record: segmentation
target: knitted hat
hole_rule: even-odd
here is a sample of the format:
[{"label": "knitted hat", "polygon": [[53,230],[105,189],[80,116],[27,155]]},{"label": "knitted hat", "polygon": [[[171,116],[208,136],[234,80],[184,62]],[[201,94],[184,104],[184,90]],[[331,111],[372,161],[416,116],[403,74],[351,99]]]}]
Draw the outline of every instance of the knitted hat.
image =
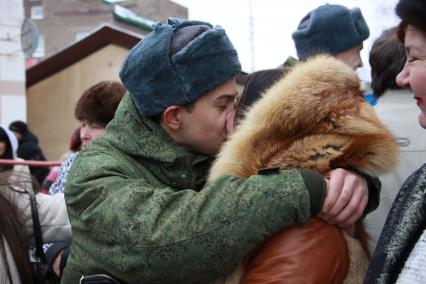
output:
[{"label": "knitted hat", "polygon": [[121,83],[113,81],[102,81],[85,91],[78,101],[75,108],[75,117],[80,120],[87,120],[88,122],[101,124],[102,126],[106,126],[113,118],[116,110],[126,90]]},{"label": "knitted hat", "polygon": [[303,59],[311,55],[322,52],[334,55],[349,49],[359,44],[369,37],[369,29],[359,8],[349,9],[340,5],[331,5],[327,4],[318,7],[306,15],[300,22],[296,31],[292,34],[299,59]]},{"label": "knitted hat", "polygon": [[159,114],[168,107],[172,105],[185,105],[194,101],[225,82],[233,78],[241,69],[237,53],[222,27],[212,25],[206,22],[169,19],[167,24],[157,24],[153,27],[153,31],[138,43],[129,53],[122,66],[120,73],[121,80],[129,91],[137,109],[140,115],[148,117]]}]

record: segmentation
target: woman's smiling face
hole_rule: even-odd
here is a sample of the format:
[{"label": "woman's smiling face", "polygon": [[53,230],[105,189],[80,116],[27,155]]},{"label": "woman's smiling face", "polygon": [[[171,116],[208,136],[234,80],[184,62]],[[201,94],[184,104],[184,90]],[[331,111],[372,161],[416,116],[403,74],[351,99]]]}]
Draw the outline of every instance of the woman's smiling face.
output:
[{"label": "woman's smiling face", "polygon": [[422,127],[426,129],[426,35],[411,25],[408,25],[406,30],[405,39],[405,48],[407,56],[407,61],[402,71],[398,75],[396,79],[398,85],[402,87],[410,88],[413,92],[415,96],[414,98],[421,112],[419,116],[419,122]]}]

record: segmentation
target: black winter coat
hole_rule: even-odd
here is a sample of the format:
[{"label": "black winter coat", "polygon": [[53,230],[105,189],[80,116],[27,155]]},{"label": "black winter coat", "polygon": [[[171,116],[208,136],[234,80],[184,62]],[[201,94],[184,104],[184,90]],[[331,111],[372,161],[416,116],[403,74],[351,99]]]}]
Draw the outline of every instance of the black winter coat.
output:
[{"label": "black winter coat", "polygon": [[[25,136],[19,142],[17,153],[18,157],[25,160],[46,161],[46,159],[41,149],[37,143],[37,139],[34,135],[35,141],[33,137],[29,137]],[[45,167],[30,167],[30,172],[36,179],[41,185],[49,172],[49,168]]]}]

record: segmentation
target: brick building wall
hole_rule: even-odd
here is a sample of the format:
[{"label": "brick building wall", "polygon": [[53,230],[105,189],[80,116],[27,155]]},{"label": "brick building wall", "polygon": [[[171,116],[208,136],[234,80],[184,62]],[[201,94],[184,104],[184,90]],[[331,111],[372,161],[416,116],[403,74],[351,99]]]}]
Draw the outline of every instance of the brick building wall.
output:
[{"label": "brick building wall", "polygon": [[0,0],[0,126],[6,127],[14,120],[26,120],[26,114],[25,78],[25,60],[24,55],[21,49],[21,28],[24,18],[23,5],[22,0]]},{"label": "brick building wall", "polygon": [[[114,19],[113,14],[113,6],[107,4],[101,0],[24,0],[25,14],[28,18],[32,18],[39,31],[41,36],[40,40],[42,47],[44,44],[44,53],[41,48],[33,56],[42,59],[52,55],[68,46],[103,23],[109,23],[140,34],[147,34],[149,30],[121,22]],[[139,15],[155,22],[159,21],[164,22],[170,17],[188,19],[188,9],[169,0],[132,0],[128,1],[116,2],[121,6],[130,10]]]}]

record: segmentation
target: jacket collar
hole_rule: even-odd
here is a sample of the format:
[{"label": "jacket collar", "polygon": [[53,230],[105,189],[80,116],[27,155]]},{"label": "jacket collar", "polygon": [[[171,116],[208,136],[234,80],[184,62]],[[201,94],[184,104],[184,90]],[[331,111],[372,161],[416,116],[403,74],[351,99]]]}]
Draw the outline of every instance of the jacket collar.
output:
[{"label": "jacket collar", "polygon": [[161,127],[159,124],[148,118],[140,117],[132,100],[128,92],[123,98],[116,112],[114,119],[109,123],[103,136],[110,144],[136,159],[150,160],[144,165],[148,168],[153,167],[152,172],[155,172],[157,178],[172,186],[189,188],[198,187],[204,184],[206,175],[213,159],[211,157],[192,151],[186,147],[176,144]]}]

